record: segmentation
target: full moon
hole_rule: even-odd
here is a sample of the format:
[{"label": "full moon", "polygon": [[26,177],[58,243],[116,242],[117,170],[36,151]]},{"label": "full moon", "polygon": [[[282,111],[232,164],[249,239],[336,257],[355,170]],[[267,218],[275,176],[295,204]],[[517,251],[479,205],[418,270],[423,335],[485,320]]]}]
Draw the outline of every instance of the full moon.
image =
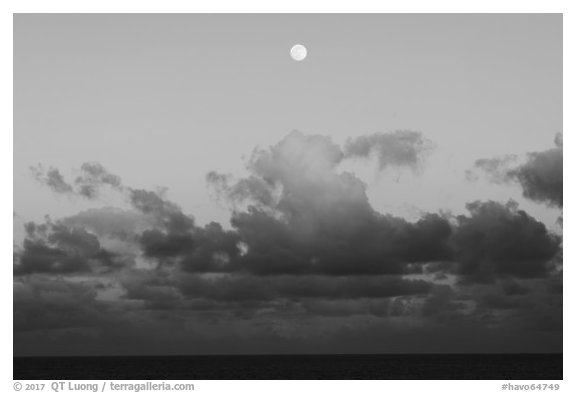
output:
[{"label": "full moon", "polygon": [[301,61],[305,59],[307,55],[307,51],[306,47],[300,44],[296,44],[291,48],[290,53],[291,57],[296,61]]}]

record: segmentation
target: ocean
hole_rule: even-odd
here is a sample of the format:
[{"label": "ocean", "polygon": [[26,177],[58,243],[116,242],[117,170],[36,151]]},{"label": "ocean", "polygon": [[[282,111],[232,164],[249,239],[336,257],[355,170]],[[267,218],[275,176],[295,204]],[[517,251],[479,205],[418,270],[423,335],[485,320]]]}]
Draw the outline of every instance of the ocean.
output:
[{"label": "ocean", "polygon": [[472,379],[485,380],[489,379],[508,380],[561,380],[563,376],[563,354],[409,354],[403,355],[387,354],[383,355],[232,355],[202,356],[86,357],[14,357],[14,380],[80,380],[84,379],[107,380],[127,380],[131,379],[146,380],[279,380],[293,379],[308,380],[325,379],[338,380],[355,379],[388,380],[435,380]]}]

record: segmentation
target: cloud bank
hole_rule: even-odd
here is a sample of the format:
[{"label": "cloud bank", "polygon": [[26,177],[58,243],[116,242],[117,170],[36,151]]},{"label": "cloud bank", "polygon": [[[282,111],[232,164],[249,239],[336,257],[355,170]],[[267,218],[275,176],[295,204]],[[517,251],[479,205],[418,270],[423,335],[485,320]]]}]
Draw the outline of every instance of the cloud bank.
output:
[{"label": "cloud bank", "polygon": [[[139,346],[153,338],[169,343],[177,337],[190,348],[200,348],[205,340],[219,348],[237,333],[240,339],[281,347],[287,342],[304,349],[314,337],[328,337],[336,343],[339,337],[361,341],[365,331],[385,341],[383,334],[398,335],[408,327],[423,337],[432,332],[473,329],[495,329],[500,341],[512,330],[526,336],[561,330],[562,279],[561,272],[561,238],[513,202],[470,201],[465,215],[430,212],[413,221],[375,210],[369,202],[366,184],[353,173],[340,170],[340,163],[350,159],[375,159],[381,171],[393,168],[421,169],[432,145],[419,132],[403,131],[352,138],[341,147],[327,137],[293,132],[271,147],[255,149],[247,163],[244,179],[216,172],[207,173],[207,184],[231,209],[230,230],[215,221],[202,226],[159,191],[131,188],[97,162],[83,164],[76,179],[69,183],[56,168],[32,167],[33,176],[56,193],[96,200],[104,187],[123,196],[126,206],[92,209],[58,220],[26,224],[26,239],[14,252],[15,350],[27,354],[40,337],[58,341],[57,331],[70,338],[71,330],[87,346],[100,342],[122,342],[122,337],[142,337]],[[516,165],[514,157],[478,161],[476,167],[492,176],[493,181],[520,183],[527,198],[562,207],[562,199],[547,172],[561,175],[561,142],[555,149],[529,155],[526,164]],[[447,349],[456,345],[446,341]]]}]

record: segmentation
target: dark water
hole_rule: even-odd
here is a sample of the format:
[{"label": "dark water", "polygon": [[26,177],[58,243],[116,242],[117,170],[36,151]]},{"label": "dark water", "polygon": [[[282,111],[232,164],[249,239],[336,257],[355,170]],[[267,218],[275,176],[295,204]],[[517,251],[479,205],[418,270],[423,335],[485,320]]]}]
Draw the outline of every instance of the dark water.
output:
[{"label": "dark water", "polygon": [[401,380],[432,379],[471,379],[562,380],[562,354],[487,354],[465,355],[428,355],[297,355],[257,356],[195,356],[147,357],[14,357],[14,379],[20,380],[35,379],[110,379],[114,380],[131,379],[153,380],[160,379],[204,380],[257,379],[389,379]]}]

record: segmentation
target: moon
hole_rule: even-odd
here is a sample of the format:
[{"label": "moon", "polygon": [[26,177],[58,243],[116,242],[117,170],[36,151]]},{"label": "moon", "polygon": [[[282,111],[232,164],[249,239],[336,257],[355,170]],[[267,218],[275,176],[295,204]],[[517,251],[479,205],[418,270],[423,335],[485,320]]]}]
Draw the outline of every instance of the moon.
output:
[{"label": "moon", "polygon": [[307,50],[305,46],[300,44],[296,44],[291,48],[290,53],[291,56],[293,60],[297,61],[301,61],[305,59],[307,55]]}]

